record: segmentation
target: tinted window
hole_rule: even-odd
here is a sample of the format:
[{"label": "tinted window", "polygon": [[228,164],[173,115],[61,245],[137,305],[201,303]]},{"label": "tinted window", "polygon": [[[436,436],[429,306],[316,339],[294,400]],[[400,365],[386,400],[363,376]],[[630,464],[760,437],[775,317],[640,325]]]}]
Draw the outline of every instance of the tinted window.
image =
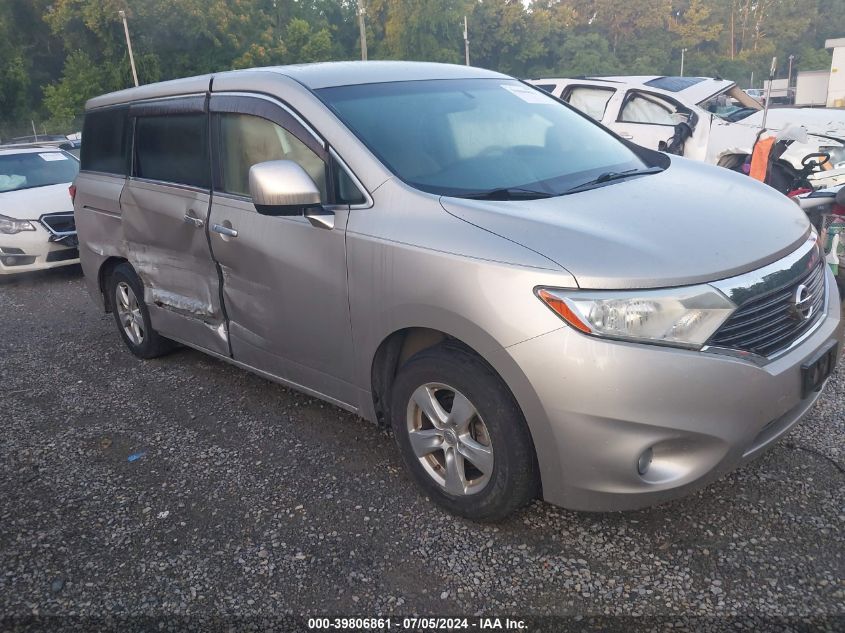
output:
[{"label": "tinted window", "polygon": [[364,196],[347,172],[338,162],[333,160],[333,169],[335,176],[335,182],[336,202],[342,204],[362,204],[367,201]]},{"label": "tinted window", "polygon": [[556,85],[554,84],[535,84],[536,87],[550,93],[555,89]]},{"label": "tinted window", "polygon": [[238,114],[219,114],[219,120],[221,155],[222,189],[229,193],[249,196],[249,170],[253,164],[274,160],[291,160],[298,163],[312,178],[320,190],[322,199],[326,201],[326,173],[325,164],[322,159],[291,133],[273,122],[257,116]]},{"label": "tinted window", "polygon": [[703,78],[691,77],[660,77],[645,82],[645,85],[673,92],[679,92],[694,85],[703,81]]},{"label": "tinted window", "polygon": [[391,170],[406,182],[424,191],[446,195],[472,195],[502,188],[530,188],[554,194],[606,172],[640,168],[644,165],[630,149],[604,130],[545,93],[514,80],[501,79],[474,79],[470,80],[427,80],[346,86],[321,89],[316,92]]},{"label": "tinted window", "polygon": [[[139,117],[136,122],[136,154],[135,175],[139,177],[206,188],[210,187],[210,169],[208,155],[206,116],[202,114],[186,114],[165,116]],[[83,139],[83,149],[88,140]]]},{"label": "tinted window", "polygon": [[0,155],[0,192],[28,189],[56,184],[71,183],[79,172],[79,162],[63,151],[45,151]]},{"label": "tinted window", "polygon": [[81,150],[81,169],[125,175],[127,171],[130,142],[128,119],[128,108],[123,107],[90,112],[86,114],[83,126],[83,137],[85,141]]}]

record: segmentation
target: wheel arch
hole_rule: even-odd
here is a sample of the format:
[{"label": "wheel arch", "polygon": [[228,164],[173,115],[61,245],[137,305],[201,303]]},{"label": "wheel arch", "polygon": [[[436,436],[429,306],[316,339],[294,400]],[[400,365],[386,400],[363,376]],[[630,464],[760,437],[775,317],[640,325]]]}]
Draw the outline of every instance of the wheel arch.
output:
[{"label": "wheel arch", "polygon": [[103,261],[98,270],[97,277],[97,286],[102,297],[105,312],[111,313],[111,303],[107,297],[106,288],[107,281],[114,269],[118,266],[124,263],[128,263],[127,258],[116,256],[110,256]]},{"label": "wheel arch", "polygon": [[481,350],[455,335],[441,329],[421,326],[410,326],[395,330],[383,338],[372,357],[371,368],[371,393],[375,416],[373,420],[380,426],[390,426],[390,393],[396,375],[404,363],[416,353],[442,343],[455,346],[481,359],[499,378],[511,394],[525,421],[539,466],[541,498],[544,480],[548,477],[557,477],[560,471],[559,457],[556,453],[556,443],[550,440],[552,430],[538,396],[528,378],[503,347]]}]

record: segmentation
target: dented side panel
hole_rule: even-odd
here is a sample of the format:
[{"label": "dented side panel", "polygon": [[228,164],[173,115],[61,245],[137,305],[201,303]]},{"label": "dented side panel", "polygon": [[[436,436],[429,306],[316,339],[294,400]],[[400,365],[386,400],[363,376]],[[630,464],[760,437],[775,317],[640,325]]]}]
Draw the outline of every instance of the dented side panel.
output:
[{"label": "dented side panel", "polygon": [[229,323],[233,359],[306,387],[354,408],[358,397],[351,381],[353,372],[353,350],[348,302],[345,233],[348,212],[340,207],[335,209],[335,227],[329,230],[313,227],[305,217],[276,217],[258,214],[252,202],[215,195],[209,223],[233,227],[239,232],[236,239],[211,232],[211,242],[214,256],[222,271],[224,300]]},{"label": "dented side panel", "polygon": [[208,191],[132,178],[124,191],[121,201],[127,257],[144,283],[146,303],[150,306],[153,326],[163,334],[228,356],[229,352],[220,300],[218,274],[210,252],[207,234],[207,220],[210,197]]},{"label": "dented side panel", "polygon": [[100,308],[105,309],[104,298],[99,285],[99,272],[104,262],[113,257],[125,258],[125,246],[122,236],[122,221],[119,200],[126,181],[126,177],[90,172],[80,172],[76,179],[77,193],[74,203],[74,214],[79,239],[80,262],[82,266],[88,291],[94,301]]}]

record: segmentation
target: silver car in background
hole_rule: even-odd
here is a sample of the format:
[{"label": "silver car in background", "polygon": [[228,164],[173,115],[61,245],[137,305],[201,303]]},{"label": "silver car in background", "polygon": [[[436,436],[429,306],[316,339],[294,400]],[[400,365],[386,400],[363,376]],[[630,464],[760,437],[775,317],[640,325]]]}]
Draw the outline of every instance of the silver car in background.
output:
[{"label": "silver car in background", "polygon": [[469,67],[421,63],[347,62],[236,71],[154,84],[89,100],[75,204],[82,262],[90,292],[113,316],[126,345],[141,359],[162,355],[177,341],[391,427],[409,473],[427,495],[453,512],[482,521],[501,518],[535,497],[578,510],[617,510],[657,503],[686,493],[761,453],[808,412],[833,369],[842,335],[838,294],[807,219],[797,206],[767,187],[740,175],[632,145],[548,94],[507,76]]}]

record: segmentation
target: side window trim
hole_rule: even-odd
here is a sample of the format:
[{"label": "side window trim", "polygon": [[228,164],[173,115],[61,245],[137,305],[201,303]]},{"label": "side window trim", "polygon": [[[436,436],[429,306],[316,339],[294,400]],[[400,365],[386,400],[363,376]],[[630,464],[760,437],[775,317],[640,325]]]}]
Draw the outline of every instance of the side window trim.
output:
[{"label": "side window trim", "polygon": [[129,107],[129,117],[150,116],[160,116],[180,114],[201,114],[207,112],[205,95],[180,95],[182,96],[153,99],[133,102]]},{"label": "side window trim", "polygon": [[641,98],[661,107],[665,107],[665,102],[671,103],[676,107],[676,111],[683,111],[688,110],[676,101],[670,98],[639,90],[633,89],[628,91],[619,110],[619,113],[616,122],[640,125],[657,125],[665,127],[674,127],[674,124],[657,123],[638,121],[629,121],[622,118],[626,107],[634,98]]},{"label": "side window trim", "polygon": [[[216,196],[225,196],[233,199],[251,201],[252,197],[242,194],[229,192],[224,189],[222,151],[222,137],[221,124],[222,116],[227,114],[256,117],[262,119],[280,127],[314,153],[324,166],[325,181],[327,200],[335,200],[335,194],[330,166],[329,154],[322,145],[319,152],[314,151],[314,147],[308,143],[295,131],[289,128],[277,118],[273,118],[241,108],[229,110],[214,110],[214,95],[211,100],[212,106],[209,111],[211,136],[209,142],[212,164],[212,193]],[[327,202],[323,204],[331,204]]]},{"label": "side window trim", "polygon": [[300,116],[280,102],[257,95],[246,93],[212,93],[208,110],[212,113],[228,113],[258,116],[278,125],[288,131],[326,163],[328,159],[327,144]]},{"label": "side window trim", "polygon": [[[220,159],[220,140],[219,117],[212,116],[216,113],[228,113],[258,116],[278,125],[285,129],[314,152],[326,163],[327,185],[329,200],[324,205],[328,207],[358,209],[371,208],[374,204],[371,195],[348,165],[333,148],[314,129],[299,113],[277,98],[257,93],[243,92],[221,92],[211,94],[209,102],[209,110],[211,117],[212,135],[210,139],[213,163],[213,188],[214,194],[238,200],[252,200],[247,196],[227,193],[222,190],[222,165]],[[344,170],[365,198],[365,203],[354,204],[336,203],[337,195],[334,184],[333,161]]]}]

